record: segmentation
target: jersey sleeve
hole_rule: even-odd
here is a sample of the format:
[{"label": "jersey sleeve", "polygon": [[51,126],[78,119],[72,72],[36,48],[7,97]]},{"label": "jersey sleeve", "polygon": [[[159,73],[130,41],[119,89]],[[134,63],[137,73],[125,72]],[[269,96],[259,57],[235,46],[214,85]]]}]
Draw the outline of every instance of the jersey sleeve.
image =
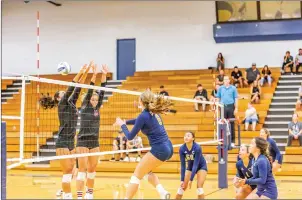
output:
[{"label": "jersey sleeve", "polygon": [[[88,89],[88,91],[83,101],[82,106],[84,105],[88,105],[89,102],[91,98],[93,93],[93,89]],[[93,81],[92,83],[91,81],[90,85],[94,85]]]},{"label": "jersey sleeve", "polygon": [[135,121],[134,127],[133,127],[131,131],[130,132],[125,124],[124,123],[121,127],[124,133],[128,140],[133,140],[133,139],[139,132],[144,125],[145,123],[145,118],[143,112]]},{"label": "jersey sleeve", "polygon": [[240,178],[244,179],[245,177],[241,170],[240,162],[238,161],[237,160],[236,167],[237,171],[236,176]]},{"label": "jersey sleeve", "polygon": [[[105,92],[106,91],[102,90],[97,92],[99,97],[99,98],[97,106],[98,110],[100,108],[103,102]],[[101,87],[105,87],[106,86],[106,82],[102,83],[101,82]]]},{"label": "jersey sleeve", "polygon": [[197,170],[200,160],[202,154],[201,149],[200,147],[196,149],[195,153],[195,157],[192,170],[191,177],[190,176],[190,181],[194,181],[193,180],[196,174]]},{"label": "jersey sleeve", "polygon": [[260,159],[257,161],[258,163],[259,177],[254,177],[246,180],[246,184],[252,185],[265,184],[267,179],[268,171],[268,167],[267,165],[269,164],[267,160],[265,159]]},{"label": "jersey sleeve", "polygon": [[136,120],[137,119],[133,119],[131,120],[127,120],[126,123],[128,125],[134,125]]},{"label": "jersey sleeve", "polygon": [[180,160],[181,164],[181,181],[184,181],[185,174],[186,168],[185,153],[184,155],[183,148],[180,148],[179,151]]},{"label": "jersey sleeve", "polygon": [[276,160],[281,161],[281,153],[278,147],[277,146],[276,142],[273,140],[271,140],[270,144],[276,155]]},{"label": "jersey sleeve", "polygon": [[[69,86],[67,90],[62,99],[62,102],[68,103],[67,102],[69,98],[72,94],[74,90],[75,87],[73,86]],[[74,81],[71,82],[74,83]]]},{"label": "jersey sleeve", "polygon": [[75,105],[79,97],[80,91],[81,93],[81,88],[80,87],[76,87],[74,90],[73,94],[70,96],[69,101],[70,102],[74,104]]}]

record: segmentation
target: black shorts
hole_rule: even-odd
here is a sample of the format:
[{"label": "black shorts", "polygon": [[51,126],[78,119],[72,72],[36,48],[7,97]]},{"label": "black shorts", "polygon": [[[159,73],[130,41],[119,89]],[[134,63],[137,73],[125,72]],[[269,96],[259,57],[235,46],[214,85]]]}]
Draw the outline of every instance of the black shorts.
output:
[{"label": "black shorts", "polygon": [[[126,150],[126,144],[123,144],[123,150]],[[120,145],[119,143],[117,146],[119,151],[120,149],[121,151]]]},{"label": "black shorts", "polygon": [[253,83],[255,81],[253,80],[247,80],[247,81],[249,85]]},{"label": "black shorts", "polygon": [[57,148],[55,149],[62,148],[68,148],[71,152],[75,147],[74,136],[68,137],[70,136],[61,136],[59,135],[56,141],[55,147]]},{"label": "black shorts", "polygon": [[99,138],[95,136],[81,136],[77,138],[77,142],[76,147],[85,147],[89,149],[93,149],[98,147],[100,146],[99,143]]}]

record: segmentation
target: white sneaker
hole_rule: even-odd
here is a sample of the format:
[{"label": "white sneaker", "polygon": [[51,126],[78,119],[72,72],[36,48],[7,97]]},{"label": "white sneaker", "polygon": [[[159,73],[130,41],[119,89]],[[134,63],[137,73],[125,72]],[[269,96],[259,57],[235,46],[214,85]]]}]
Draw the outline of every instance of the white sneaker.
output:
[{"label": "white sneaker", "polygon": [[169,192],[166,191],[160,194],[160,199],[170,199],[170,195],[171,196]]},{"label": "white sneaker", "polygon": [[70,193],[64,193],[63,198],[64,199],[73,199],[72,194]]},{"label": "white sneaker", "polygon": [[56,199],[61,199],[63,196],[63,191],[62,190],[58,190],[56,193]]},{"label": "white sneaker", "polygon": [[141,158],[139,157],[137,157],[136,160],[136,162],[140,162]]},{"label": "white sneaker", "polygon": [[86,193],[84,197],[84,199],[93,199],[93,194]]},{"label": "white sneaker", "polygon": [[231,147],[234,148],[235,146],[235,144],[233,143],[231,143]]},{"label": "white sneaker", "polygon": [[130,161],[128,156],[124,158],[125,163],[126,162],[129,162]]}]

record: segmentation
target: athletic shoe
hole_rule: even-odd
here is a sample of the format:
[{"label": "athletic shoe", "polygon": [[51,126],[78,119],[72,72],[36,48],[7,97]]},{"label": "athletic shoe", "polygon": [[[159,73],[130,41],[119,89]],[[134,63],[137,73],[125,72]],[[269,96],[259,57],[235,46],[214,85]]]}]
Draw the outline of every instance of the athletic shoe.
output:
[{"label": "athletic shoe", "polygon": [[73,199],[72,194],[71,193],[67,193],[66,195],[66,192],[63,196],[63,199]]},{"label": "athletic shoe", "polygon": [[125,163],[126,162],[129,162],[130,161],[128,156],[124,158]]},{"label": "athletic shoe", "polygon": [[140,162],[141,158],[139,157],[137,157],[136,160],[136,162]]},{"label": "athletic shoe", "polygon": [[84,197],[84,199],[93,199],[93,194],[86,193]]},{"label": "athletic shoe", "polygon": [[160,199],[170,199],[170,195],[171,196],[169,192],[165,191],[164,193],[160,194]]}]

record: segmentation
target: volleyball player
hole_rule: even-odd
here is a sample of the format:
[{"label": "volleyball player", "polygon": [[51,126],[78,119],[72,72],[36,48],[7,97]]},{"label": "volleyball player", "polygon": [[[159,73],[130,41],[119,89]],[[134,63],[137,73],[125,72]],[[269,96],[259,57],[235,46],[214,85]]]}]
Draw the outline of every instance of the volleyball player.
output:
[{"label": "volleyball player", "polygon": [[252,193],[248,195],[247,199],[277,199],[278,195],[278,193],[276,183],[274,177],[272,173],[272,168],[269,156],[267,154],[268,143],[265,139],[260,137],[255,137],[251,142],[250,147],[250,151],[253,155],[254,157],[253,170],[253,177],[248,179],[240,179],[239,182],[239,186],[242,186],[246,184],[251,185],[255,185],[257,186],[256,193]]},{"label": "volleyball player", "polygon": [[[134,196],[138,189],[139,184],[141,179],[145,176],[148,180],[157,190],[160,195],[161,199],[170,199],[170,193],[166,191],[160,183],[158,177],[151,171],[153,170],[161,165],[172,157],[173,153],[173,147],[171,142],[164,127],[162,120],[159,114],[167,112],[172,104],[170,100],[166,99],[162,95],[156,96],[150,91],[146,91],[141,94],[139,99],[139,103],[143,110],[141,114],[134,120],[124,121],[118,117],[116,120],[115,125],[120,126],[125,134],[128,140],[132,140],[138,133],[140,131],[147,136],[151,147],[151,151],[144,156],[136,167],[134,173],[131,177],[126,193],[126,199],[130,199]],[[130,124],[134,125],[133,129],[130,132],[126,126]]]},{"label": "volleyball player", "polygon": [[233,182],[235,187],[237,188],[236,193],[236,199],[245,199],[256,187],[256,185],[247,185],[247,184],[240,187],[239,184],[238,180],[243,179],[248,179],[253,177],[252,170],[253,156],[249,151],[249,147],[250,146],[242,144],[239,151],[239,155],[240,159],[237,161],[236,165],[237,173],[235,177]]},{"label": "volleyball player", "polygon": [[276,142],[270,137],[270,133],[268,129],[262,128],[260,131],[260,137],[264,138],[268,142],[269,146],[268,148],[269,152],[269,156],[271,156],[273,164],[272,163],[272,167],[273,173],[274,173],[282,169],[281,168],[283,158],[281,153],[278,147],[277,146]]},{"label": "volleyball player", "polygon": [[[102,104],[104,96],[104,90],[96,92],[93,92],[93,89],[89,89],[82,103],[81,112],[81,117],[80,130],[78,134],[77,141],[76,149],[77,153],[91,153],[100,151],[99,146],[99,137],[100,117],[99,110]],[[77,180],[77,196],[80,200],[83,196],[84,182],[86,179],[86,171],[87,173],[87,190],[85,195],[85,199],[93,199],[93,193],[94,181],[96,174],[96,169],[98,162],[98,156],[91,156],[85,157],[78,158],[79,167],[78,171]],[[105,87],[106,83],[106,75],[108,71],[108,67],[104,65],[102,68],[101,87]],[[96,80],[97,72],[97,65],[92,66],[93,74],[90,85],[94,85]]]},{"label": "volleyball player", "polygon": [[[58,137],[56,141],[56,156],[69,155],[73,153],[74,147],[74,139],[76,132],[76,127],[77,123],[78,113],[77,109],[75,105],[79,96],[80,88],[76,88],[76,90],[74,86],[69,86],[66,92],[64,91],[57,91],[54,96],[53,100],[51,99],[43,103],[47,104],[50,109],[58,104],[58,113],[59,121],[60,125],[58,133]],[[72,179],[72,173],[74,166],[74,159],[63,159],[59,161],[63,172],[62,183],[63,199],[72,199],[70,183]],[[79,72],[75,77],[72,82],[77,83],[84,83],[90,68],[90,66],[84,65]],[[43,104],[42,107],[46,107]]]},{"label": "volleyball player", "polygon": [[[200,146],[196,143],[195,142],[195,134],[191,132],[187,132],[184,137],[184,141],[185,143],[180,147],[179,152],[180,159],[181,163],[181,183],[176,195],[175,199],[182,199],[183,194],[185,190],[189,187],[190,190],[191,188],[192,182],[196,174],[197,176],[197,193],[198,199],[204,199],[204,193],[203,186],[206,178],[207,172],[207,166],[206,161],[202,154],[202,150]],[[186,167],[186,162],[188,163],[187,168]]]}]

